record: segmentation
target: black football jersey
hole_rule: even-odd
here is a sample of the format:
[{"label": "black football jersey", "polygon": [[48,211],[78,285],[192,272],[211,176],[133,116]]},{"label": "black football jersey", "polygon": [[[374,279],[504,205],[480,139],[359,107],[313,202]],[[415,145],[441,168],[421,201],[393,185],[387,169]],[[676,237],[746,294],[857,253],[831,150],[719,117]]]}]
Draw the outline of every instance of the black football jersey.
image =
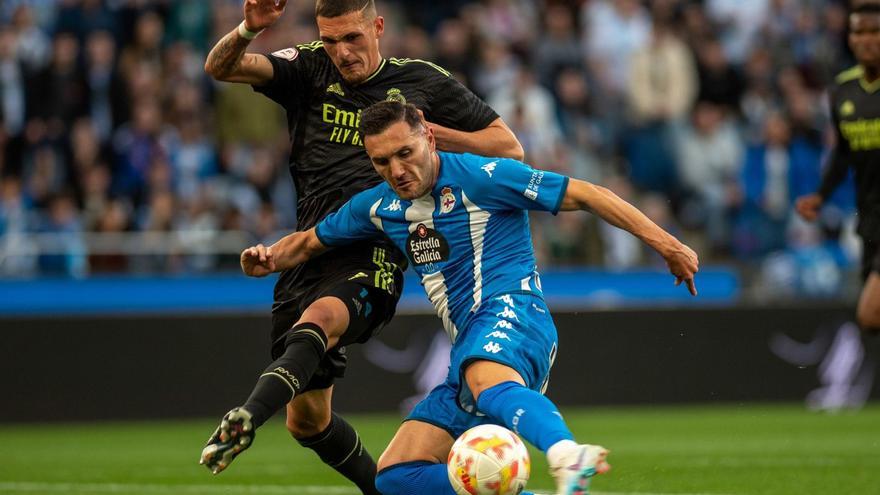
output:
[{"label": "black football jersey", "polygon": [[837,136],[837,145],[831,156],[829,165],[823,177],[819,192],[822,197],[827,199],[845,178],[850,166],[855,170],[856,202],[859,215],[858,233],[867,240],[880,241],[880,91],[880,80],[869,83],[865,80],[862,66],[857,66],[838,75],[834,86],[830,92],[831,113]]},{"label": "black football jersey", "polygon": [[[274,79],[267,84],[253,88],[281,105],[286,109],[291,145],[289,167],[297,192],[297,230],[307,230],[335,211],[356,193],[374,186],[382,181],[367,156],[358,130],[361,111],[374,103],[391,99],[413,104],[423,111],[427,121],[469,133],[483,129],[499,117],[491,108],[437,65],[421,60],[388,58],[382,61],[378,69],[365,81],[355,86],[348,85],[323,49],[323,42],[317,41],[277,51],[266,56],[273,65]],[[333,250],[281,275],[275,289],[275,311],[310,300],[317,285],[354,270],[373,269],[376,248],[386,251],[385,261],[406,268],[406,259],[388,240],[366,241]]]}]

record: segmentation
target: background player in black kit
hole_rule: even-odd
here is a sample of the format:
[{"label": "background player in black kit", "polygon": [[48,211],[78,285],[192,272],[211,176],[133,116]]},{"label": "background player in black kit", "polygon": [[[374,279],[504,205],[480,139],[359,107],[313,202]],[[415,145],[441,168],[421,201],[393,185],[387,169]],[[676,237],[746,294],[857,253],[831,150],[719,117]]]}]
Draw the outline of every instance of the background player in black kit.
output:
[{"label": "background player in black kit", "polygon": [[[308,230],[356,193],[380,182],[364,150],[358,131],[360,110],[378,101],[392,99],[416,104],[433,127],[440,149],[522,159],[522,147],[495,112],[438,66],[420,60],[383,59],[377,43],[384,31],[384,20],[376,14],[373,0],[318,0],[315,15],[322,40],[277,51],[269,55],[243,53],[251,40],[262,30],[272,25],[282,14],[287,1],[247,0],[244,4],[244,21],[214,46],[204,67],[215,79],[248,84],[286,108],[291,142],[290,167],[297,191],[298,230]],[[294,270],[283,272],[276,285],[273,310],[272,357],[275,361],[267,368],[244,405],[229,412],[203,451],[200,461],[216,474],[226,468],[235,456],[251,444],[254,430],[286,403],[288,431],[303,445],[316,451],[322,460],[356,483],[364,493],[377,493],[374,486],[375,464],[350,425],[330,410],[334,379],[342,376],[345,366],[344,345],[365,341],[392,317],[400,293],[405,259],[389,242],[364,242],[330,252]]]},{"label": "background player in black kit", "polygon": [[865,283],[858,304],[857,319],[862,329],[874,333],[880,330],[880,240],[880,0],[856,0],[849,18],[850,25],[849,44],[858,62],[857,66],[840,74],[830,93],[831,113],[837,136],[837,143],[817,193],[801,197],[796,204],[797,211],[807,220],[815,220],[823,204],[847,175],[849,167],[854,167],[858,216],[858,232],[863,241],[862,274]]}]

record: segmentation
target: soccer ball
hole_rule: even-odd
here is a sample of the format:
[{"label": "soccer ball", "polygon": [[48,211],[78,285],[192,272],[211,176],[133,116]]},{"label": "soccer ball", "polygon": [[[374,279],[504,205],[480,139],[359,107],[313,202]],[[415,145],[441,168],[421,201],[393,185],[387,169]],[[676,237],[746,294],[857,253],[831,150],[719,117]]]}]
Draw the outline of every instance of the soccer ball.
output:
[{"label": "soccer ball", "polygon": [[501,426],[485,424],[472,428],[461,435],[452,446],[447,463],[448,476],[453,488],[458,495],[518,495],[525,489],[530,473],[530,458],[526,447],[516,434]]}]

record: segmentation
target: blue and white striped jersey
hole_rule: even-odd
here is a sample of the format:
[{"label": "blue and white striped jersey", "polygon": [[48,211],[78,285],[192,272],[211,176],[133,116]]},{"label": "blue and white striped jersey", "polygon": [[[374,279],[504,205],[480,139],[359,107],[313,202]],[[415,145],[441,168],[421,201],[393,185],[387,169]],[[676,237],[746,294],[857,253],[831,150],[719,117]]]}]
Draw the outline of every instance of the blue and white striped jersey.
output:
[{"label": "blue and white striped jersey", "polygon": [[325,246],[341,246],[357,240],[385,234],[406,254],[451,339],[455,342],[459,329],[467,328],[468,321],[483,301],[498,295],[522,292],[542,294],[532,246],[526,209],[558,212],[567,187],[568,177],[546,171],[536,170],[516,160],[491,158],[474,155],[439,152],[440,168],[438,179],[430,194],[411,201],[401,199],[386,182],[356,195],[338,211],[324,219],[316,228],[318,238]]}]

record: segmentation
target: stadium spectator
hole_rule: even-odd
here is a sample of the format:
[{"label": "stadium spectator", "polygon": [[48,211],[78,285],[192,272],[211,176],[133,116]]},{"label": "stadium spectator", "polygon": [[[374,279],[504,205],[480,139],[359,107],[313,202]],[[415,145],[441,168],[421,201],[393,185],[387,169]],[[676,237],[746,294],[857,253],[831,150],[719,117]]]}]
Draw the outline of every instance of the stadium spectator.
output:
[{"label": "stadium spectator", "polygon": [[683,124],[693,105],[697,89],[697,76],[690,50],[677,37],[670,26],[658,21],[653,26],[651,43],[633,53],[627,95],[630,117],[630,129],[627,136],[626,155],[629,160],[631,180],[642,189],[674,194],[677,188],[676,180],[675,134]]},{"label": "stadium spectator", "polygon": [[[4,0],[0,6],[0,177],[16,177],[26,198],[23,233],[37,233],[50,199],[64,187],[74,195],[86,233],[96,227],[105,203],[124,196],[134,213],[133,232],[141,229],[142,212],[149,210],[154,194],[171,191],[175,206],[186,212],[189,199],[184,191],[206,190],[217,209],[217,228],[245,230],[261,238],[266,229],[253,223],[258,216],[283,231],[294,226],[295,210],[288,174],[284,173],[284,117],[277,106],[242,85],[214,85],[201,73],[201,56],[242,15],[240,2],[225,0],[170,2],[163,0],[112,1]],[[382,42],[383,53],[434,59],[483,96],[513,92],[521,67],[533,67],[541,107],[550,96],[560,139],[537,144],[575,175],[601,179],[630,173],[634,203],[657,191],[670,202],[674,216],[700,244],[739,236],[732,224],[705,231],[689,201],[681,202],[679,188],[670,186],[670,166],[662,145],[669,133],[634,133],[665,121],[630,88],[637,84],[656,96],[668,94],[644,83],[645,67],[681,79],[684,71],[651,62],[644,53],[663,51],[651,34],[653,26],[664,26],[688,48],[698,68],[698,100],[725,106],[739,149],[761,146],[768,119],[777,114],[787,114],[793,140],[827,148],[827,111],[817,104],[820,94],[853,59],[846,45],[849,3],[839,0],[702,0],[605,0],[542,2],[514,0],[388,1],[384,7],[391,27]],[[554,249],[538,249],[545,265],[594,262],[608,254],[565,247],[576,245],[575,222],[542,216],[535,228],[553,238]],[[268,53],[292,39],[316,39],[311,2],[295,2],[287,7],[284,30],[268,31],[254,41],[253,50]],[[853,191],[840,187],[826,213],[838,223],[855,221]],[[83,134],[74,129],[87,117],[100,143],[96,171],[84,165],[94,160],[93,145],[77,144]],[[276,173],[262,174],[257,187],[241,168],[249,163],[271,162]],[[150,265],[161,272],[187,269],[182,257],[164,256],[169,266]],[[729,192],[747,189],[743,175],[736,173]],[[535,123],[522,119],[525,138],[535,139]],[[23,259],[17,273],[39,268]],[[191,223],[179,222],[169,227],[172,235]],[[838,228],[819,229],[833,237]],[[110,178],[111,189],[96,187]],[[197,136],[182,146],[184,134]],[[193,112],[199,114],[198,125],[191,124]],[[152,130],[142,133],[145,119]],[[685,88],[679,82],[666,88]]]},{"label": "stadium spectator", "polygon": [[708,240],[714,251],[725,252],[728,248],[731,218],[739,201],[740,190],[739,179],[742,164],[743,144],[734,124],[719,105],[701,101],[694,110],[691,122],[679,136],[677,148],[678,156],[678,175],[689,199],[685,207],[685,221],[687,226],[698,226],[705,229]]},{"label": "stadium spectator", "polygon": [[765,255],[786,248],[787,225],[790,219],[796,197],[809,193],[818,181],[821,156],[821,149],[805,137],[793,136],[790,122],[782,114],[774,113],[766,119],[764,137],[761,143],[751,146],[746,152],[743,170],[743,202],[740,209],[734,244],[734,249],[739,256]]}]

